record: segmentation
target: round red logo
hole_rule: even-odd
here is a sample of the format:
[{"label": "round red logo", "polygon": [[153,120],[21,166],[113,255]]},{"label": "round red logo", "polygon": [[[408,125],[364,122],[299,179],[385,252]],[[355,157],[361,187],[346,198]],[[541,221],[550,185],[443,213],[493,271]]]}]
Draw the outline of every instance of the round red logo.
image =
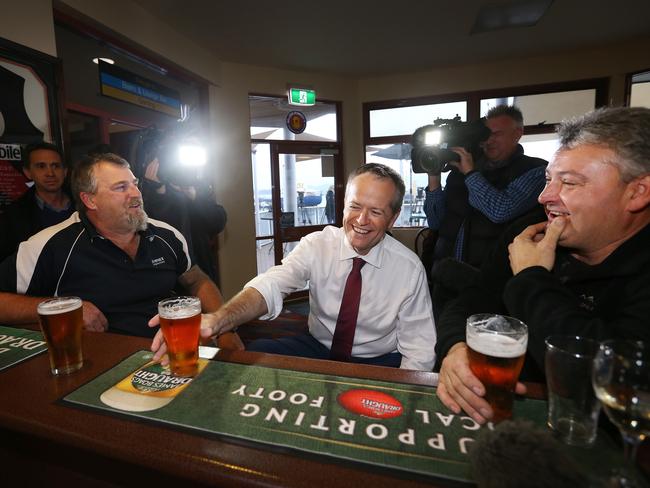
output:
[{"label": "round red logo", "polygon": [[338,395],[337,401],[343,408],[352,413],[374,418],[391,418],[400,416],[403,412],[403,406],[397,399],[390,395],[383,392],[365,389],[352,389],[344,392]]}]

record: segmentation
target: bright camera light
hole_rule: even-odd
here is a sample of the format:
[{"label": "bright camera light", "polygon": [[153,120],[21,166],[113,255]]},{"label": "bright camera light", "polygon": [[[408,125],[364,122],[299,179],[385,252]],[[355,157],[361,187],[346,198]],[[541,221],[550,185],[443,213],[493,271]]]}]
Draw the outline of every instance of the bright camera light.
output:
[{"label": "bright camera light", "polygon": [[187,166],[202,166],[206,164],[207,158],[206,150],[202,146],[194,145],[183,145],[179,147],[179,160],[182,165]]},{"label": "bright camera light", "polygon": [[440,143],[441,139],[441,135],[442,135],[440,130],[432,130],[425,133],[424,142],[425,145],[437,145]]}]

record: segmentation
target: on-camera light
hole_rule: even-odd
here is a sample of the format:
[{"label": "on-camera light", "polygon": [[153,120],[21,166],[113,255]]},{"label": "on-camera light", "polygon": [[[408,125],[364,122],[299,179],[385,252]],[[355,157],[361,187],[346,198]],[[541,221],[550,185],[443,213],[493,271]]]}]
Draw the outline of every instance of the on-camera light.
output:
[{"label": "on-camera light", "polygon": [[442,135],[442,132],[439,130],[430,130],[425,133],[424,142],[425,145],[436,145],[440,144]]},{"label": "on-camera light", "polygon": [[202,146],[196,145],[180,145],[178,152],[179,158],[179,162],[184,166],[202,166],[206,164],[207,158],[206,150]]}]

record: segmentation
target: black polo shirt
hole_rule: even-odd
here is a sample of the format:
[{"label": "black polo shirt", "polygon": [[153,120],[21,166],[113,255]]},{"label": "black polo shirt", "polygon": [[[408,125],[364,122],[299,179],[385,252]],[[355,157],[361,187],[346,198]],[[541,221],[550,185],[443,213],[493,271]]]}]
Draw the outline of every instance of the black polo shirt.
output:
[{"label": "black polo shirt", "polygon": [[164,222],[148,219],[148,228],[140,233],[140,243],[134,260],[109,240],[100,235],[87,219],[75,212],[71,217],[57,225],[45,229],[20,245],[18,252],[0,264],[0,290],[34,296],[77,296],[96,305],[108,319],[109,331],[140,336],[153,336],[155,329],[150,329],[147,325],[148,320],[157,313],[157,304],[160,299],[176,294],[178,277],[192,266],[186,241],[178,231]]}]

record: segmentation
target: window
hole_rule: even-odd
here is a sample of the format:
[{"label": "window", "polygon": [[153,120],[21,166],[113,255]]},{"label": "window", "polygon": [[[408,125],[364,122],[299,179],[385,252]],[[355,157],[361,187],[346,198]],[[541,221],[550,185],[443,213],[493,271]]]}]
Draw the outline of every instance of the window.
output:
[{"label": "window", "polygon": [[380,109],[370,111],[370,136],[373,137],[410,135],[418,128],[425,125],[433,123],[435,118],[450,119],[460,115],[461,120],[466,120],[467,106],[467,102],[455,102]]},{"label": "window", "polygon": [[[404,100],[373,102],[364,104],[365,162],[378,162],[396,169],[405,181],[406,190],[401,215],[395,223],[395,227],[419,227],[428,225],[423,212],[424,190],[428,184],[428,175],[412,172],[410,155],[411,149],[410,142],[413,132],[424,125],[432,124],[436,118],[449,119],[458,116],[461,121],[474,120],[485,115],[491,107],[504,104],[515,105],[522,110],[526,126],[524,135],[520,141],[526,154],[550,160],[559,146],[555,132],[555,125],[562,120],[588,111],[606,104],[607,94],[607,79],[595,79],[557,84],[515,88]],[[442,173],[442,183],[444,187],[447,173]]]},{"label": "window", "polygon": [[650,108],[650,71],[644,71],[646,72],[636,73],[631,76],[631,81],[629,101],[629,106],[636,107],[645,107]]}]

